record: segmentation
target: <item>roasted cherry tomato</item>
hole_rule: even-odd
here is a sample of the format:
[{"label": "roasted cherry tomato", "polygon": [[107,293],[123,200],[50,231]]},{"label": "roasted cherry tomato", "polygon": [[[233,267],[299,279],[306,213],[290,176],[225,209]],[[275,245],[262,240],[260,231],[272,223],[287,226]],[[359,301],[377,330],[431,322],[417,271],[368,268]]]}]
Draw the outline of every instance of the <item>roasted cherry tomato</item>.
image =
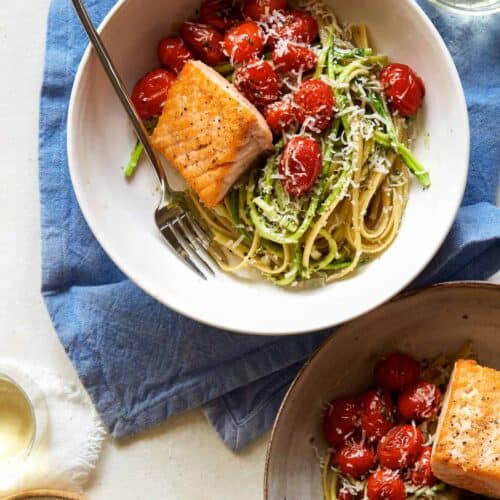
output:
[{"label": "roasted cherry tomato", "polygon": [[317,142],[313,138],[302,136],[294,136],[286,145],[281,157],[279,165],[279,172],[282,177],[281,181],[284,187],[289,194],[294,197],[299,196],[307,192],[313,185],[320,174],[322,163],[322,159],[321,150]]},{"label": "roasted cherry tomato", "polygon": [[353,497],[351,493],[346,489],[341,488],[337,494],[338,500],[353,500]]},{"label": "roasted cherry tomato", "polygon": [[338,466],[338,467],[343,474],[348,475],[356,479],[358,479],[369,471],[376,464],[376,455],[368,446],[359,444],[352,441],[348,441],[336,452],[333,458],[333,463]]},{"label": "roasted cherry tomato", "polygon": [[422,80],[408,65],[395,63],[387,66],[383,69],[380,75],[380,80],[388,100],[390,106],[394,109],[398,111],[400,115],[407,117],[415,115],[422,105],[422,101],[425,95],[425,87]]},{"label": "roasted cherry tomato", "polygon": [[190,49],[186,47],[181,37],[167,37],[160,42],[157,49],[158,58],[162,64],[173,71],[177,74],[180,72],[187,60],[194,59],[194,56]]},{"label": "roasted cherry tomato", "polygon": [[272,57],[276,70],[281,73],[286,73],[292,71],[308,71],[314,68],[317,62],[317,56],[312,50],[306,47],[292,43],[278,43],[272,53]]},{"label": "roasted cherry tomato", "polygon": [[361,400],[361,427],[365,434],[367,439],[371,441],[377,441],[389,431],[394,426],[394,406],[390,394],[386,389],[379,388],[369,390],[362,395]]},{"label": "roasted cherry tomato", "polygon": [[223,32],[235,24],[241,17],[241,12],[234,1],[230,0],[204,0],[200,7],[200,19],[205,23],[218,30]]},{"label": "roasted cherry tomato", "polygon": [[375,383],[389,390],[400,390],[412,384],[417,381],[420,375],[420,364],[412,357],[398,352],[394,352],[379,361],[376,365],[374,371],[374,379]]},{"label": "roasted cherry tomato", "polygon": [[280,81],[278,76],[272,67],[268,62],[258,60],[240,67],[236,69],[233,75],[233,82],[237,89],[254,104],[259,107],[264,107],[274,102],[279,98],[280,90]]},{"label": "roasted cherry tomato", "polygon": [[433,474],[431,467],[431,459],[432,447],[428,446],[423,446],[420,456],[414,464],[410,472],[410,479],[413,484],[417,486],[432,486],[436,484],[437,480]]},{"label": "roasted cherry tomato", "polygon": [[355,397],[341,397],[330,402],[330,404],[325,416],[324,423],[324,432],[326,440],[333,446],[339,446],[343,444],[347,438],[351,436],[360,425],[360,415],[361,407],[359,399]]},{"label": "roasted cherry tomato", "polygon": [[438,412],[441,396],[441,392],[438,386],[430,382],[421,380],[408,387],[399,395],[398,402],[399,411],[402,417],[408,420],[422,420],[430,418]]},{"label": "roasted cherry tomato", "polygon": [[131,98],[137,112],[142,119],[150,119],[161,115],[163,106],[167,97],[168,92],[175,79],[175,75],[168,71],[160,68],[152,71],[148,73],[136,83],[132,93]]},{"label": "roasted cherry tomato", "polygon": [[404,467],[411,466],[419,457],[422,449],[423,441],[423,434],[419,429],[411,425],[398,425],[389,430],[381,439],[377,447],[377,454],[380,464],[385,467],[392,469],[398,469]]},{"label": "roasted cherry tomato", "polygon": [[322,81],[316,79],[312,79],[303,82],[294,96],[294,101],[298,108],[298,117],[301,122],[307,120],[307,124],[306,128],[312,132],[319,133],[325,130],[329,125],[332,119],[335,102],[331,87]]},{"label": "roasted cherry tomato", "polygon": [[259,56],[263,51],[265,43],[265,35],[263,29],[256,23],[252,21],[245,21],[226,32],[224,39],[224,49],[232,62],[241,64],[249,61]]},{"label": "roasted cherry tomato", "polygon": [[403,481],[394,470],[379,469],[369,477],[367,484],[367,494],[369,500],[406,500],[406,495],[405,486]]},{"label": "roasted cherry tomato", "polygon": [[275,102],[266,107],[264,111],[264,116],[270,128],[275,134],[279,134],[292,128],[297,122],[296,112],[294,103],[289,98],[285,98]]},{"label": "roasted cherry tomato", "polygon": [[274,11],[279,10],[285,10],[287,7],[287,0],[246,0],[243,10],[244,15],[248,18],[258,21],[264,21],[268,16],[272,15]]},{"label": "roasted cherry tomato", "polygon": [[347,438],[351,437],[356,429],[360,427],[361,407],[360,399],[352,396],[345,396],[332,400],[325,415],[325,419],[323,425],[326,440],[333,446],[339,446],[343,444]]},{"label": "roasted cherry tomato", "polygon": [[284,19],[277,22],[268,41],[269,45],[272,47],[276,46],[282,40],[305,44],[311,44],[316,38],[318,34],[318,26],[316,20],[308,13],[301,11],[291,11],[286,14]]},{"label": "roasted cherry tomato", "polygon": [[204,62],[212,66],[219,64],[225,61],[226,57],[223,51],[223,44],[224,38],[220,33],[208,25],[190,22],[185,22],[182,26],[181,33],[185,43],[197,53]]}]

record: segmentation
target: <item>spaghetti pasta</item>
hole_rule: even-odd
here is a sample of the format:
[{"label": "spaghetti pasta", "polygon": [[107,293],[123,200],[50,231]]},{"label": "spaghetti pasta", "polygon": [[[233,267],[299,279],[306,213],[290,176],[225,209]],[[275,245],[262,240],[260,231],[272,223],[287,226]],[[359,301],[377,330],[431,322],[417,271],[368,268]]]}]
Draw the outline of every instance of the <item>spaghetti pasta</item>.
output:
[{"label": "spaghetti pasta", "polygon": [[[193,194],[193,201],[202,221],[213,233],[215,247],[236,259],[237,263],[220,262],[226,272],[239,272],[244,268],[254,268],[277,285],[287,286],[318,277],[328,283],[352,275],[361,264],[375,257],[388,248],[397,236],[408,198],[409,172],[413,172],[426,188],[430,183],[427,173],[407,148],[407,120],[389,111],[379,80],[380,70],[389,62],[386,56],[374,54],[369,46],[366,25],[342,27],[328,7],[316,0],[299,0],[295,6],[310,13],[318,23],[321,44],[315,48],[318,58],[316,69],[309,75],[297,74],[297,83],[310,77],[320,79],[331,87],[336,103],[336,114],[330,127],[323,133],[307,132],[307,123],[294,133],[283,133],[275,145],[275,151],[262,168],[254,168],[230,190],[223,203],[213,209],[205,208]],[[316,183],[307,193],[293,197],[283,187],[279,166],[279,158],[285,144],[295,135],[312,135],[322,146],[322,168]]]}]

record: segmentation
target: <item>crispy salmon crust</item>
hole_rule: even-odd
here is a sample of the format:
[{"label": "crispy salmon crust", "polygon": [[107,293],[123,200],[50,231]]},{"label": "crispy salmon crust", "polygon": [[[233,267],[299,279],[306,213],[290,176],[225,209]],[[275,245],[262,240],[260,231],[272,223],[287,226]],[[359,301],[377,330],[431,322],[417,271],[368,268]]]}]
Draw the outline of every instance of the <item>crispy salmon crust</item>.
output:
[{"label": "crispy salmon crust", "polygon": [[458,360],[455,364],[443,405],[432,453],[431,464],[434,475],[446,483],[483,495],[500,498],[500,372],[490,368],[482,367],[472,360]]},{"label": "crispy salmon crust", "polygon": [[153,144],[181,174],[207,207],[213,207],[219,203],[240,175],[250,167],[258,158],[273,150],[272,133],[260,112],[226,80],[210,67],[199,61],[189,61],[185,65],[170,89],[162,114],[152,136]]}]

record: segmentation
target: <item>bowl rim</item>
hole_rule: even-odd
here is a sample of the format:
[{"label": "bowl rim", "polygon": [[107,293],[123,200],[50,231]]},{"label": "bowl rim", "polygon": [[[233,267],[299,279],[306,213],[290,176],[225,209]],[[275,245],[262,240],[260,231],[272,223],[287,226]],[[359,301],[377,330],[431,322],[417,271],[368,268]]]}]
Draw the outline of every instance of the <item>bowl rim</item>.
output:
[{"label": "bowl rim", "polygon": [[[294,378],[285,394],[277,412],[268,442],[266,451],[263,487],[263,496],[264,500],[269,500],[269,469],[273,445],[276,432],[283,415],[289,405],[289,398],[295,387],[302,378],[309,367],[324,348],[331,343],[336,342],[339,333],[353,324],[359,318],[356,318],[343,324],[333,333],[326,338],[317,348],[305,362]],[[385,303],[369,312],[368,314],[376,310],[382,310],[391,304],[398,302],[402,302],[417,295],[438,293],[444,289],[452,290],[454,289],[487,290],[494,293],[500,293],[500,284],[483,281],[475,281],[463,280],[445,282],[402,292]]]},{"label": "bowl rim", "polygon": [[[324,319],[304,328],[278,326],[271,329],[245,329],[243,323],[225,322],[224,318],[204,318],[192,311],[188,304],[177,300],[173,292],[167,296],[153,293],[148,285],[148,279],[144,279],[140,273],[128,272],[128,266],[120,251],[114,250],[104,232],[101,232],[90,207],[87,203],[83,188],[77,180],[77,162],[75,150],[75,135],[73,131],[77,122],[76,109],[79,91],[93,50],[90,42],[86,48],[78,67],[72,86],[66,123],[67,129],[67,147],[68,167],[73,188],[82,214],[92,233],[104,251],[125,276],[146,293],[170,309],[189,318],[213,327],[242,334],[261,335],[291,335],[317,331],[333,327],[340,323],[333,319]],[[464,159],[466,168],[460,170],[461,176],[454,179],[459,186],[452,204],[455,208],[450,210],[442,227],[441,236],[434,241],[434,250],[430,252],[427,260],[413,270],[409,278],[353,314],[346,321],[350,321],[376,308],[393,297],[411,283],[431,261],[442,245],[450,230],[458,212],[465,191],[470,161],[470,130],[468,113],[464,91],[456,66],[450,53],[441,36],[421,7],[412,0],[403,0],[424,23],[438,45],[444,58],[455,89],[458,93],[460,98],[456,104],[462,118],[461,123],[466,141]],[[99,25],[98,32],[102,33],[112,19],[130,0],[118,0]]]}]

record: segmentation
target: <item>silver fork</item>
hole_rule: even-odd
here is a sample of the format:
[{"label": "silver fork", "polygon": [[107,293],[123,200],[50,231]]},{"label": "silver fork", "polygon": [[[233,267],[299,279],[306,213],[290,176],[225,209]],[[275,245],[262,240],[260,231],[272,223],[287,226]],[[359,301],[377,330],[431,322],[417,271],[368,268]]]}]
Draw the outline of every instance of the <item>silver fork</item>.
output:
[{"label": "silver fork", "polygon": [[214,275],[214,269],[217,265],[211,253],[210,244],[211,240],[192,215],[186,199],[186,195],[181,191],[175,191],[170,188],[161,162],[151,143],[149,136],[140,118],[137,114],[126,89],[86,9],[81,0],[72,0],[74,7],[107,75],[128,115],[149,159],[155,170],[159,180],[161,193],[161,198],[154,215],[156,224],[168,245],[183,261],[187,265],[201,277],[207,279],[208,274]]}]

